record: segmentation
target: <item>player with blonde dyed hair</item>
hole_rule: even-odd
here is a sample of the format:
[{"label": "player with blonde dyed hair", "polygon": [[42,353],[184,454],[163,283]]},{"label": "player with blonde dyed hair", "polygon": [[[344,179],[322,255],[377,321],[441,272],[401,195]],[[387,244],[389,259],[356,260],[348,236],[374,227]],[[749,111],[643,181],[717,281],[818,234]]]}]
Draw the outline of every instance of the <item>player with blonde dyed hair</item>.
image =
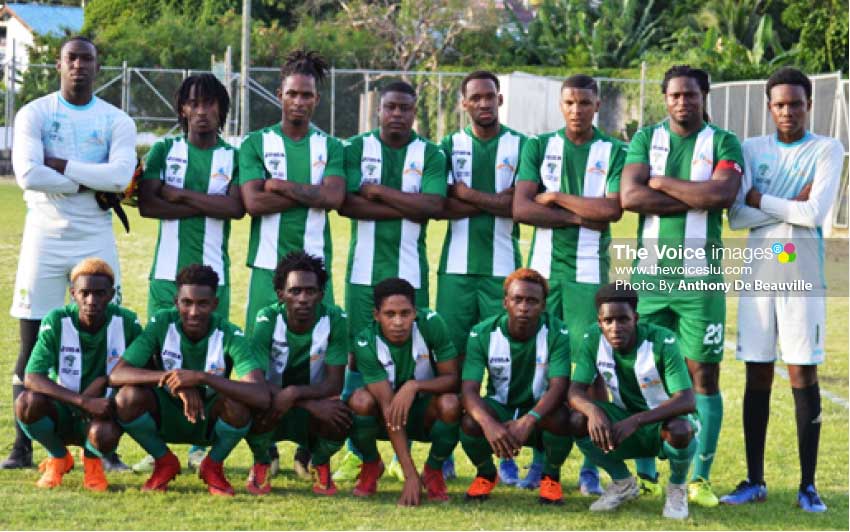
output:
[{"label": "player with blonde dyed hair", "polygon": [[[49,456],[42,464],[43,475],[36,484],[42,488],[52,488],[61,484],[62,478],[75,464],[65,445],[72,444],[84,447],[84,488],[103,492],[108,486],[103,470],[102,457],[113,452],[122,433],[115,420],[111,389],[107,387],[107,376],[125,349],[141,332],[139,321],[133,312],[110,303],[114,293],[115,273],[107,262],[98,258],[86,258],[73,268],[70,275],[72,304],[50,311],[42,321],[37,341],[27,365],[24,379],[25,389],[18,397],[15,404],[17,421],[23,431],[46,448]],[[48,376],[52,373],[58,376],[55,381]]]}]

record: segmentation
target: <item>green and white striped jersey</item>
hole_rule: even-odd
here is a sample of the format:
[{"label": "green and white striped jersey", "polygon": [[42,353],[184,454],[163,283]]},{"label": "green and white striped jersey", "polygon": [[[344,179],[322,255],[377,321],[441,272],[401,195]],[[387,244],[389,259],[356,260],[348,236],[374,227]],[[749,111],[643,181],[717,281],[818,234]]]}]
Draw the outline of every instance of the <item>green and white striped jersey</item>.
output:
[{"label": "green and white striped jersey", "polygon": [[[212,195],[226,195],[231,184],[238,173],[238,158],[236,149],[219,138],[215,146],[206,150],[194,146],[183,136],[164,138],[154,144],[147,157],[143,179],[158,179],[171,186]],[[195,263],[210,265],[219,275],[219,285],[229,285],[230,258],[228,252],[230,221],[203,216],[171,220],[160,220],[158,236],[150,279],[174,281],[178,272],[187,265]]]},{"label": "green and white striped jersey", "polygon": [[[641,277],[680,279],[684,277],[719,277],[719,258],[715,259],[713,250],[721,246],[722,209],[709,210],[691,209],[684,213],[669,215],[639,215],[638,246],[648,248],[648,258],[634,262],[637,269],[634,277]],[[688,181],[708,181],[720,160],[734,162],[742,169],[744,164],[741,145],[735,134],[707,123],[698,131],[686,137],[680,137],[669,129],[669,120],[643,128],[636,133],[629,146],[625,164],[640,163],[650,165],[650,175],[664,175]],[[706,250],[705,258],[658,257],[655,245],[673,248],[702,248]]]},{"label": "green and white striped jersey", "polygon": [[581,347],[575,358],[575,368],[572,377],[573,381],[591,385],[598,373],[604,379],[615,404],[631,412],[646,411],[657,407],[675,393],[692,387],[691,381],[684,358],[679,351],[675,334],[666,328],[651,324],[639,323],[636,330],[637,338],[635,345],[629,352],[622,353],[612,348],[596,325],[591,326],[583,336]]},{"label": "green and white striped jersey", "polygon": [[[345,149],[345,160],[348,192],[357,192],[362,183],[371,182],[406,192],[436,194],[444,197],[446,193],[446,167],[445,156],[439,146],[413,132],[407,146],[397,149],[386,146],[380,139],[378,129],[350,138]],[[385,220],[351,220],[351,239],[347,278],[349,283],[370,286],[390,277],[401,277],[418,289],[427,283],[428,267],[425,241],[427,222],[421,224],[407,219]]]},{"label": "green and white striped jersey", "polygon": [[[344,179],[342,142],[312,127],[304,138],[295,141],[283,134],[280,123],[249,134],[240,147],[240,185],[258,179],[282,179],[304,184],[321,185],[325,176],[338,176]],[[330,275],[332,260],[332,244],[327,209],[296,207],[280,213],[269,214],[252,218],[247,263],[249,267],[273,270],[281,258],[292,251],[303,250],[315,256],[322,257]]]},{"label": "green and white striped jersey", "polygon": [[[590,141],[581,145],[576,145],[566,137],[564,129],[530,138],[523,149],[518,181],[531,181],[538,184],[540,192],[558,192],[591,198],[605,197],[606,193],[619,192],[620,179],[626,152],[624,144],[594,128],[594,135]],[[599,231],[577,226],[570,226],[562,228],[535,227],[528,265],[548,278],[581,283],[602,284],[607,282],[610,260],[608,249],[610,242],[610,230]]]},{"label": "green and white striped jersey", "polygon": [[[442,252],[439,273],[482,275],[504,277],[521,266],[521,258],[518,243],[519,226],[510,218],[498,217],[488,213],[481,213],[476,216],[450,221]],[[514,186],[522,147],[527,137],[503,125],[493,139],[481,140],[475,137],[470,126],[443,138],[442,147],[447,157],[448,183],[462,182],[476,190],[492,194],[499,193]]]}]

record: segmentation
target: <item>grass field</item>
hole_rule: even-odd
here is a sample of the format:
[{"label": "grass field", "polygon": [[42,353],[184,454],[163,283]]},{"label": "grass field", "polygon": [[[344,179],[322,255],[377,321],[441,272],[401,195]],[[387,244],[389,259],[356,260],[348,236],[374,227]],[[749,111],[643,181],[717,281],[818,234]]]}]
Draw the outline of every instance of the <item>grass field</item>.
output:
[{"label": "grass field", "polygon": [[[294,445],[281,444],[284,469],[274,480],[273,494],[260,499],[247,494],[243,487],[251,459],[246,445],[241,442],[228,461],[228,473],[238,493],[231,500],[211,499],[201,481],[188,473],[177,478],[168,494],[142,494],[139,489],[145,478],[129,474],[112,474],[109,494],[90,494],[82,489],[81,466],[67,476],[61,488],[48,492],[35,488],[36,471],[0,472],[0,497],[6,510],[0,513],[0,529],[417,529],[607,529],[620,530],[680,528],[705,530],[830,529],[848,530],[848,409],[824,399],[818,486],[830,510],[822,515],[805,514],[794,507],[799,476],[793,402],[788,382],[776,377],[766,459],[766,477],[770,493],[767,503],[748,507],[704,509],[691,506],[691,517],[682,524],[661,519],[662,499],[641,499],[611,515],[593,515],[586,510],[592,499],[581,497],[575,488],[581,453],[574,449],[562,472],[566,501],[562,508],[539,507],[535,494],[499,485],[490,501],[480,506],[464,504],[461,497],[473,475],[473,469],[459,447],[456,454],[460,479],[448,483],[452,501],[445,505],[426,504],[417,509],[401,509],[394,506],[402,484],[384,477],[377,496],[367,502],[350,496],[351,483],[341,483],[338,496],[324,500],[311,494],[308,483],[297,479],[289,468]],[[17,322],[5,314],[10,305],[25,210],[20,191],[10,180],[1,180],[0,189],[0,277],[0,310],[7,317],[0,319],[0,374],[11,375],[18,350]],[[717,493],[728,493],[746,474],[741,427],[741,412],[744,366],[727,350],[721,383],[725,399],[725,420],[712,478]],[[116,223],[126,305],[144,315],[148,273],[156,236],[156,222],[139,218],[131,208],[132,233],[126,236]],[[848,391],[848,299],[830,297],[828,311],[827,361],[820,369],[821,386],[846,400]],[[248,234],[248,218],[234,225],[231,238],[233,292],[231,314],[235,322],[243,324],[248,274],[245,264]],[[337,302],[341,301],[349,230],[347,221],[333,216],[334,252],[333,273]],[[13,437],[10,392],[4,387],[0,397],[0,447],[5,457]],[[436,265],[445,228],[444,223],[432,223],[428,234],[430,264]],[[130,438],[122,439],[120,453],[129,464],[141,458],[144,453]],[[727,341],[735,339],[737,300],[729,299],[727,322]],[[634,235],[635,217],[626,217],[614,227],[615,237]],[[414,456],[421,468],[427,451],[423,445],[415,445]],[[386,462],[392,454],[388,444],[380,444]],[[522,466],[531,460],[527,449],[519,460]],[[666,479],[667,463],[659,462],[662,479]],[[42,448],[36,445],[36,461],[46,456]],[[531,231],[524,227],[523,236],[526,248]],[[187,447],[175,446],[182,460]],[[436,285],[432,274],[432,302]]]}]

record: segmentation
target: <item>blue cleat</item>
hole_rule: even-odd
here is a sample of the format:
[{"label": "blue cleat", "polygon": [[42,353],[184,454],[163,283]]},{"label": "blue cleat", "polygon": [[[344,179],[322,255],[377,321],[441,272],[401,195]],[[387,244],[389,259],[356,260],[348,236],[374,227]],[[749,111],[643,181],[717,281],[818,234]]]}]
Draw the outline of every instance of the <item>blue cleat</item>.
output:
[{"label": "blue cleat", "polygon": [[810,484],[798,492],[797,503],[805,511],[815,513],[822,513],[827,511],[827,507],[820,498],[813,484]]},{"label": "blue cleat", "polygon": [[456,479],[457,477],[453,455],[450,455],[444,462],[442,467],[443,477],[445,481]]},{"label": "blue cleat", "polygon": [[499,465],[499,479],[504,484],[513,486],[517,484],[519,480],[518,474],[519,472],[516,463],[513,459],[501,459]]},{"label": "blue cleat", "polygon": [[517,487],[524,489],[532,490],[538,488],[541,482],[543,466],[541,463],[532,463],[529,467],[527,472],[525,478],[517,483]]},{"label": "blue cleat", "polygon": [[754,483],[746,480],[739,483],[733,492],[720,498],[720,503],[730,505],[739,505],[754,502],[764,502],[767,497],[767,492],[766,485],[759,483]]},{"label": "blue cleat", "polygon": [[603,493],[600,482],[599,473],[597,469],[581,469],[579,476],[578,486],[581,494],[585,496],[598,495],[602,495]]}]

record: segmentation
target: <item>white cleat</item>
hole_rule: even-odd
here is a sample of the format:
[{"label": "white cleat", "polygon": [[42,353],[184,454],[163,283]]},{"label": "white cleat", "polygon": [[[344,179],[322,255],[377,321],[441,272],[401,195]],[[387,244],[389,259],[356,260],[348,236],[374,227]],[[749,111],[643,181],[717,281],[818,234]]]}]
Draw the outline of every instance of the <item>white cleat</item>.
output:
[{"label": "white cleat", "polygon": [[600,498],[590,505],[590,510],[596,512],[602,512],[614,510],[626,502],[635,499],[639,496],[640,492],[637,482],[633,475],[626,479],[611,481]]},{"label": "white cleat", "polygon": [[685,519],[689,516],[688,505],[688,488],[687,484],[678,484],[668,483],[666,490],[666,499],[663,511],[663,517],[673,519]]}]

